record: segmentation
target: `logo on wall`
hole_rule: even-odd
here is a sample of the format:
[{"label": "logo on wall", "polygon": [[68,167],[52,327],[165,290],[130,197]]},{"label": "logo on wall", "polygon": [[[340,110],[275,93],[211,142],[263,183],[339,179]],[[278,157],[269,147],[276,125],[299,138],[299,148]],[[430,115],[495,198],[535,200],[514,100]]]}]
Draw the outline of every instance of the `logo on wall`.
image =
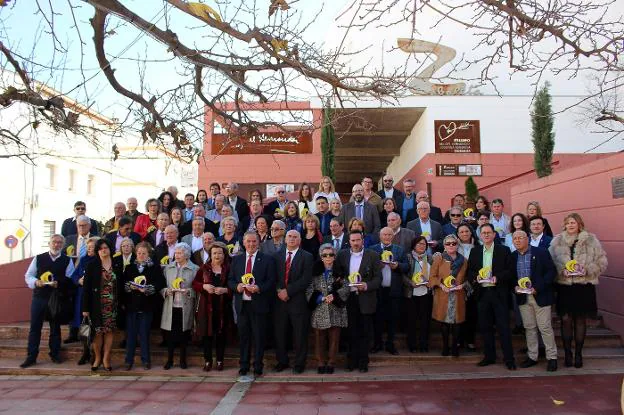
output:
[{"label": "logo on wall", "polygon": [[435,142],[435,153],[480,153],[480,122],[477,120],[434,120]]},{"label": "logo on wall", "polygon": [[231,136],[227,134],[213,134],[211,148],[212,154],[297,154],[312,153],[313,143],[311,131],[295,131],[291,132],[264,132],[251,135]]}]

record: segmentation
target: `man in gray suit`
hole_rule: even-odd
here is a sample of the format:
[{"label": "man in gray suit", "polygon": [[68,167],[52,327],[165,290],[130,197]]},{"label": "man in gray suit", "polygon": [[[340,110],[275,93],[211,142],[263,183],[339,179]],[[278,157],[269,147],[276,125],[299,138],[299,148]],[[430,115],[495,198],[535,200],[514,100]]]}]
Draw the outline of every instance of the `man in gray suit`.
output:
[{"label": "man in gray suit", "polygon": [[360,184],[355,184],[352,189],[352,193],[353,201],[346,204],[342,207],[340,218],[342,223],[346,226],[348,226],[350,220],[355,217],[362,220],[365,226],[364,230],[366,234],[377,236],[381,228],[378,210],[374,205],[370,204],[364,200],[364,187]]},{"label": "man in gray suit", "polygon": [[423,201],[418,203],[417,210],[418,218],[417,218],[407,223],[407,228],[415,232],[416,236],[425,236],[429,243],[429,248],[431,252],[439,251],[442,246],[442,227],[440,223],[429,218],[430,210],[430,206],[428,202]]},{"label": "man in gray suit", "polygon": [[191,252],[199,251],[203,249],[203,238],[205,222],[204,218],[200,217],[195,217],[192,221],[191,233],[182,237],[181,242],[188,244],[191,248]]},{"label": "man in gray suit", "polygon": [[394,236],[392,240],[393,244],[401,246],[406,255],[411,252],[411,247],[412,241],[417,237],[413,230],[406,228],[400,226],[402,222],[401,217],[398,213],[392,212],[387,216],[387,223],[394,233]]}]

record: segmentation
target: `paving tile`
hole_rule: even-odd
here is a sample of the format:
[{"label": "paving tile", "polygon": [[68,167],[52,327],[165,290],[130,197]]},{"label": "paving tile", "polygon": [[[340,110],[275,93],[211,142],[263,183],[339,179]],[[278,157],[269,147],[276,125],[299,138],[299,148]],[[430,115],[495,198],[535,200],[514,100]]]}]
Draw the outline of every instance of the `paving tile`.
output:
[{"label": "paving tile", "polygon": [[157,402],[161,402],[165,403],[170,402],[177,402],[182,400],[188,394],[185,392],[176,391],[168,390],[162,391],[158,390],[153,392],[146,397],[144,401],[150,402],[152,401]]},{"label": "paving tile", "polygon": [[362,412],[362,406],[357,403],[346,403],[344,404],[324,404],[319,406],[318,411],[318,415],[360,415]]},{"label": "paving tile", "polygon": [[367,415],[399,415],[407,413],[406,409],[401,405],[396,403],[386,403],[382,404],[381,403],[377,404],[363,404],[362,409],[362,414]]},{"label": "paving tile", "polygon": [[279,406],[276,413],[279,415],[317,415],[318,411],[318,406],[315,404],[285,404]]},{"label": "paving tile", "polygon": [[206,403],[194,402],[186,402],[186,401],[179,404],[174,410],[176,415],[189,414],[189,415],[202,414],[207,414],[214,410],[217,405],[211,405]]},{"label": "paving tile", "polygon": [[180,381],[178,382],[167,382],[160,386],[158,390],[161,391],[181,391],[188,392],[194,389],[197,385],[197,383],[191,382]]},{"label": "paving tile", "polygon": [[140,402],[146,399],[150,392],[139,390],[123,389],[125,390],[119,390],[114,392],[114,398],[118,400],[123,401]]},{"label": "paving tile", "polygon": [[214,403],[216,405],[221,400],[225,393],[211,392],[191,392],[184,397],[184,401],[193,402],[206,403],[210,404]]},{"label": "paving tile", "polygon": [[158,414],[177,413],[176,409],[181,403],[177,401],[173,402],[162,402],[146,401],[134,406],[130,411],[129,409],[128,414],[141,414],[145,413],[154,414]]},{"label": "paving tile", "polygon": [[273,405],[251,404],[239,403],[233,412],[233,415],[275,415],[277,412],[277,407]]}]

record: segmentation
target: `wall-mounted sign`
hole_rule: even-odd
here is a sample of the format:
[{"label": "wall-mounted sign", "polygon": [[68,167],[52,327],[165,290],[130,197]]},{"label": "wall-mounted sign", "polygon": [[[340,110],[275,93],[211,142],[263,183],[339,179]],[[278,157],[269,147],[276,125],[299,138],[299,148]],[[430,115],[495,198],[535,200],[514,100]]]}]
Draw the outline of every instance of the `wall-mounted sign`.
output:
[{"label": "wall-mounted sign", "polygon": [[268,198],[272,198],[277,197],[277,188],[279,187],[283,187],[286,192],[287,193],[291,193],[295,191],[295,187],[294,184],[266,184],[266,197]]},{"label": "wall-mounted sign", "polygon": [[436,164],[436,176],[482,176],[482,164]]},{"label": "wall-mounted sign", "polygon": [[312,153],[313,148],[312,131],[294,131],[292,132],[265,132],[252,135],[235,136],[231,136],[227,134],[213,134],[212,139],[211,151],[213,155],[222,154],[297,154]]},{"label": "wall-mounted sign", "polygon": [[435,138],[435,153],[480,153],[480,122],[477,120],[434,120]]},{"label": "wall-mounted sign", "polygon": [[612,190],[613,198],[624,198],[624,177],[613,177],[612,179],[611,177],[612,185]]}]

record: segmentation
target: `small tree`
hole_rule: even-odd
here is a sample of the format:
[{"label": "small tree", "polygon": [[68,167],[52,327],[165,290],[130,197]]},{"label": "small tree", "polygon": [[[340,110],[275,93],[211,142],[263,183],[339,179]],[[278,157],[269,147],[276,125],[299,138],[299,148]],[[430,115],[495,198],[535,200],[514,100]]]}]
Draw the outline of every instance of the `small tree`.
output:
[{"label": "small tree", "polygon": [[478,190],[478,188],[475,182],[472,177],[473,176],[470,176],[466,179],[465,184],[465,192],[467,200],[467,202],[471,203],[475,203],[476,200],[479,195]]},{"label": "small tree", "polygon": [[532,128],[532,140],[534,147],[534,167],[538,177],[544,177],[550,175],[552,172],[551,164],[554,147],[554,136],[553,129],[554,121],[551,106],[551,96],[549,92],[550,83],[546,82],[544,86],[539,90],[535,99],[533,110],[531,114]]},{"label": "small tree", "polygon": [[327,106],[323,111],[323,127],[321,133],[321,145],[322,157],[321,172],[323,176],[329,176],[335,183],[334,157],[335,159],[335,136],[333,127],[331,124],[331,109]]}]

